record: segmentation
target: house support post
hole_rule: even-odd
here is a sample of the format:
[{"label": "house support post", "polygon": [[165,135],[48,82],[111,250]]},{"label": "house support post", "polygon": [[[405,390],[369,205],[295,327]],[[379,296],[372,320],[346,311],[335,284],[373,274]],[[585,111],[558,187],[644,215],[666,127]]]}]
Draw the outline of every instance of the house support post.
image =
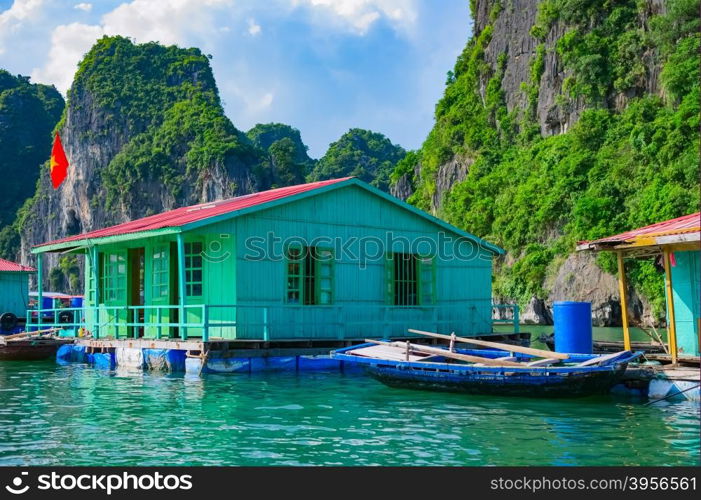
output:
[{"label": "house support post", "polygon": [[202,322],[203,327],[202,330],[202,336],[203,342],[209,342],[209,306],[204,304],[203,303],[201,312]]},{"label": "house support post", "polygon": [[178,305],[181,339],[186,340],[187,338],[187,330],[184,325],[188,322],[185,316],[186,287],[185,272],[185,250],[184,237],[183,233],[177,233],[177,252],[178,264],[177,268],[178,272]]},{"label": "house support post", "polygon": [[266,343],[270,340],[269,327],[269,309],[268,307],[264,307],[262,312],[263,316],[263,338]]},{"label": "house support post", "polygon": [[99,293],[100,289],[99,282],[99,267],[97,247],[96,244],[90,248],[91,271],[94,287],[94,297],[93,312],[94,324],[92,327],[92,335],[98,340],[100,335],[99,328],[99,308],[100,298]]},{"label": "house support post", "polygon": [[42,318],[43,318],[41,310],[43,309],[43,253],[38,253],[37,256],[37,324],[39,325],[39,329],[41,329]]},{"label": "house support post", "polygon": [[622,323],[624,339],[624,350],[631,350],[631,344],[628,320],[628,308],[626,292],[626,284],[623,257],[622,251],[617,251],[618,273],[618,280],[621,310],[622,314]]},{"label": "house support post", "polygon": [[672,279],[671,272],[671,253],[670,249],[665,247],[663,250],[663,258],[665,274],[665,285],[667,309],[668,333],[668,339],[669,349],[673,364],[677,364],[677,352],[676,331],[675,314]]}]

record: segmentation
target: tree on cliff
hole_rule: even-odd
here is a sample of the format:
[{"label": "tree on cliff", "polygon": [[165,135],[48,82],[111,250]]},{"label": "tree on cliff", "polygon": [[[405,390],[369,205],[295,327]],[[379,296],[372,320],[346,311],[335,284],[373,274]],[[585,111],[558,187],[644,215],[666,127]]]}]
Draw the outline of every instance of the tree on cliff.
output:
[{"label": "tree on cliff", "polygon": [[387,192],[389,184],[389,176],[396,165],[406,154],[405,150],[399,146],[394,144],[382,134],[366,130],[354,128],[348,131],[337,141],[331,144],[325,155],[318,162],[308,178],[313,181],[344,177],[349,176],[354,176]]},{"label": "tree on cliff", "polygon": [[263,160],[256,170],[256,175],[259,190],[302,183],[313,167],[315,162],[307,154],[308,147],[303,143],[299,130],[288,125],[277,123],[270,123],[266,124],[258,124],[247,132],[247,136],[252,143],[266,153]]}]

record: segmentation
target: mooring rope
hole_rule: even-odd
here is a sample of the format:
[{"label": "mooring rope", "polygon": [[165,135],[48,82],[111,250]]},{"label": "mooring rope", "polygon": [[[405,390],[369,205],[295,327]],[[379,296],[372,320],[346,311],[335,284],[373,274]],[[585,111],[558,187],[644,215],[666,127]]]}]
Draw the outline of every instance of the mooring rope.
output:
[{"label": "mooring rope", "polygon": [[644,406],[647,406],[667,399],[684,393],[691,390],[698,388],[701,384],[696,385],[688,388],[678,392],[671,394],[659,399],[651,401],[645,404]]}]

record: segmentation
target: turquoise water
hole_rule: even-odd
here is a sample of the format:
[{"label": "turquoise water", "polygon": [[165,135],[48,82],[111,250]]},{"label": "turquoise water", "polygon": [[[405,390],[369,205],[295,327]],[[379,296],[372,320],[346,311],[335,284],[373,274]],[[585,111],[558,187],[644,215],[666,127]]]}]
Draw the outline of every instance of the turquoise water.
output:
[{"label": "turquoise water", "polygon": [[647,407],[639,401],[604,397],[558,401],[473,396],[392,389],[358,373],[288,373],[197,377],[107,373],[81,365],[59,366],[51,361],[34,363],[0,362],[0,465],[476,465],[697,465],[699,461],[699,405],[691,403],[662,403]]}]

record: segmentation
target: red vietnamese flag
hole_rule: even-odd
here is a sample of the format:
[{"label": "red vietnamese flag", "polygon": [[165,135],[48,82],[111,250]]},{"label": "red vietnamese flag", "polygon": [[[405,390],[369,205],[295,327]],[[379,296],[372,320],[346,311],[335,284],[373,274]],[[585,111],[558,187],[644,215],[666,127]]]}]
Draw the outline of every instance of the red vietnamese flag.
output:
[{"label": "red vietnamese flag", "polygon": [[54,190],[57,189],[66,177],[69,164],[61,143],[58,133],[56,133],[53,145],[50,162],[50,174]]}]

